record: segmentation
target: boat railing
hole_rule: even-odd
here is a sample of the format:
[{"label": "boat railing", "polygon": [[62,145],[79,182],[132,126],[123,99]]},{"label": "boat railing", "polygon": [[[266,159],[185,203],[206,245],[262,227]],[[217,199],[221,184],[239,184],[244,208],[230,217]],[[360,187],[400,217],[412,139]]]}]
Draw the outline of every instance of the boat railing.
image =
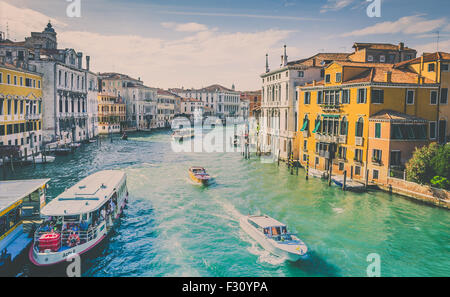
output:
[{"label": "boat railing", "polygon": [[76,246],[83,244],[97,238],[97,228],[92,226],[87,230],[76,230],[78,231],[70,230],[59,231],[45,230],[39,229],[35,231],[34,238],[34,249],[38,249],[39,245],[39,241],[42,236],[43,235],[51,233],[57,233],[61,235],[60,239],[61,241],[61,247],[65,247],[69,246],[68,239],[74,233],[79,239],[75,245]]}]

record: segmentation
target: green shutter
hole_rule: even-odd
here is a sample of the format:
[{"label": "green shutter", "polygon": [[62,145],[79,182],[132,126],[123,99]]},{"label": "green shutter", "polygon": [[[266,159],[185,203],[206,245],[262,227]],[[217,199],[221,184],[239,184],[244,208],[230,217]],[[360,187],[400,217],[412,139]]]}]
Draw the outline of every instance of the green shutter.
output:
[{"label": "green shutter", "polygon": [[313,129],[312,133],[318,133],[316,132],[320,129],[321,123],[320,119],[319,122],[318,120],[314,130]]},{"label": "green shutter", "polygon": [[300,131],[305,131],[307,127],[307,123],[309,123],[305,120],[303,125]]},{"label": "green shutter", "polygon": [[380,138],[381,136],[381,123],[376,123],[375,126],[375,138]]}]

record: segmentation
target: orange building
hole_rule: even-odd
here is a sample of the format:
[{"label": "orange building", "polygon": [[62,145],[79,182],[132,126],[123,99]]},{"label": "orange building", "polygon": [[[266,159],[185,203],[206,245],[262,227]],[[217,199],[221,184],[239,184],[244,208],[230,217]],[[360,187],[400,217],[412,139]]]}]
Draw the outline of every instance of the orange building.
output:
[{"label": "orange building", "polygon": [[99,134],[117,133],[121,132],[121,130],[126,120],[126,105],[122,102],[122,98],[102,93],[99,93],[98,98]]}]

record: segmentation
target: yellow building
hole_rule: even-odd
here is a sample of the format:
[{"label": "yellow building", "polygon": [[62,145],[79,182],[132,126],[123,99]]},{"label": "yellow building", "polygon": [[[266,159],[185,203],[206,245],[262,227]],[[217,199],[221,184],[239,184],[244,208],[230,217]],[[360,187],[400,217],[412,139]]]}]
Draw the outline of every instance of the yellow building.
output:
[{"label": "yellow building", "polygon": [[24,157],[40,151],[42,140],[42,100],[43,94],[42,89],[43,75],[29,70],[31,66],[17,65],[8,64],[0,60],[0,147],[5,146],[15,146],[19,153]]},{"label": "yellow building", "polygon": [[[342,175],[345,169],[348,176],[357,179],[382,182],[390,172],[391,165],[398,169],[404,166],[411,155],[414,147],[424,145],[431,141],[445,142],[448,122],[448,85],[450,81],[447,74],[450,61],[450,54],[439,53],[396,64],[335,61],[326,67],[324,80],[298,87],[299,130],[295,139],[295,150],[301,163],[322,171],[328,171],[332,163],[332,174]],[[401,155],[395,153],[404,150]]]},{"label": "yellow building", "polygon": [[122,102],[122,98],[102,93],[99,93],[98,98],[99,134],[117,133],[121,132],[122,127],[126,120],[126,105]]}]

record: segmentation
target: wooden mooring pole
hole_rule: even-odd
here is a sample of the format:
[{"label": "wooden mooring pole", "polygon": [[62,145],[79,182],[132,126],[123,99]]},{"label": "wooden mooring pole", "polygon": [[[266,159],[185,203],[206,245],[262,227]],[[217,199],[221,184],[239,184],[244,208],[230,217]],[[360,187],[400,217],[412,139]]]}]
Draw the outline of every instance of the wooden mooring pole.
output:
[{"label": "wooden mooring pole", "polygon": [[344,173],[344,176],[342,190],[345,191],[346,189],[346,183],[347,175],[347,171],[345,169]]}]

